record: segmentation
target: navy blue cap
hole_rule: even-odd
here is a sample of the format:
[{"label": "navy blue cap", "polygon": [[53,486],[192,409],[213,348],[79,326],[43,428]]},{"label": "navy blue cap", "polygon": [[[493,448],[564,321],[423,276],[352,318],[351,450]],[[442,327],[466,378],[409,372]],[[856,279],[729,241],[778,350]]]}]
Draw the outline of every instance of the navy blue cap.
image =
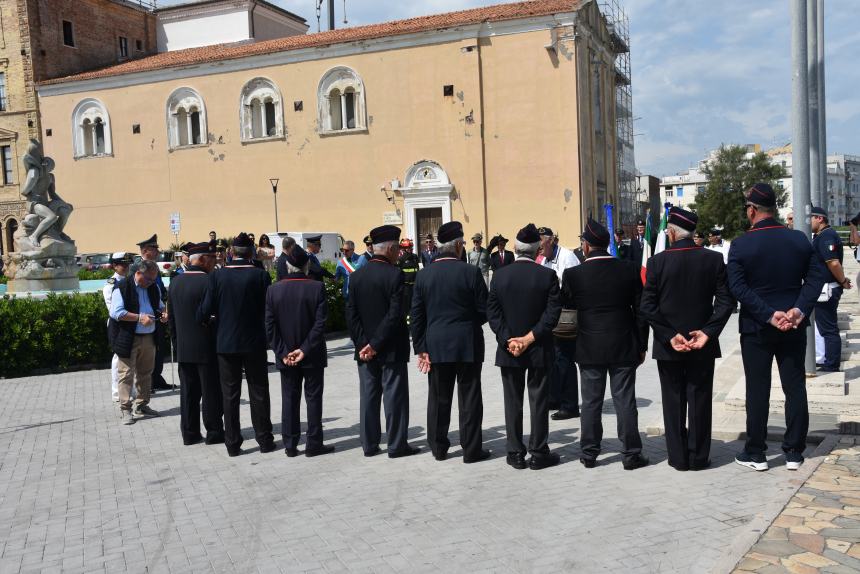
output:
[{"label": "navy blue cap", "polygon": [[605,248],[609,245],[610,239],[609,233],[605,227],[593,219],[589,218],[581,238],[594,247],[601,248]]},{"label": "navy blue cap", "polygon": [[438,241],[441,243],[447,243],[464,237],[463,225],[457,221],[451,221],[440,226],[437,233]]},{"label": "navy blue cap", "polygon": [[372,244],[377,244],[389,241],[399,241],[401,232],[400,228],[390,225],[382,225],[371,230],[369,236],[372,240]]},{"label": "navy blue cap", "polygon": [[286,255],[287,262],[294,267],[299,268],[303,267],[308,261],[309,257],[305,250],[301,248],[298,244],[294,244],[291,250]]},{"label": "navy blue cap", "polygon": [[538,228],[538,234],[541,236],[552,236],[554,235],[553,230],[549,227],[545,226],[541,226],[543,227]]},{"label": "navy blue cap", "polygon": [[322,238],[321,234],[316,236],[310,236],[306,238],[306,242],[311,243],[321,243],[321,238]]},{"label": "navy blue cap", "polygon": [[765,183],[756,183],[747,191],[746,200],[754,204],[766,207],[772,207],[776,205],[776,196],[771,186]]},{"label": "navy blue cap", "polygon": [[669,216],[668,223],[673,224],[687,231],[695,231],[698,221],[698,217],[696,214],[678,207],[673,206],[669,212]]},{"label": "navy blue cap", "polygon": [[211,243],[207,241],[208,242],[194,243],[187,243],[184,250],[187,255],[192,256],[190,255],[211,254],[213,251],[213,247]]},{"label": "navy blue cap", "polygon": [[537,228],[533,223],[530,223],[517,233],[516,240],[522,243],[530,244],[531,243],[536,243],[540,241],[540,235]]},{"label": "navy blue cap", "polygon": [[810,213],[811,215],[816,216],[820,216],[826,219],[828,218],[828,216],[827,211],[820,207],[812,207]]},{"label": "navy blue cap", "polygon": [[253,243],[248,234],[244,232],[240,232],[233,240],[232,246],[241,248],[246,247],[252,247]]}]

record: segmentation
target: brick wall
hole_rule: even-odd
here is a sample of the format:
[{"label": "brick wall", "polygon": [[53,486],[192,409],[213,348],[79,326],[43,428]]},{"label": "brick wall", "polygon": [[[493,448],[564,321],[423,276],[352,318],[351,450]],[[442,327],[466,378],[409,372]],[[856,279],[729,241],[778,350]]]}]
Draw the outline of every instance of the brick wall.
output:
[{"label": "brick wall", "polygon": [[[29,6],[34,68],[36,82],[115,64],[120,61],[119,37],[125,37],[128,41],[128,58],[133,59],[156,53],[156,28],[154,15],[120,0],[26,0]],[[64,46],[63,29],[63,20],[72,22],[75,47]],[[141,44],[141,50],[136,49],[138,40]]]}]

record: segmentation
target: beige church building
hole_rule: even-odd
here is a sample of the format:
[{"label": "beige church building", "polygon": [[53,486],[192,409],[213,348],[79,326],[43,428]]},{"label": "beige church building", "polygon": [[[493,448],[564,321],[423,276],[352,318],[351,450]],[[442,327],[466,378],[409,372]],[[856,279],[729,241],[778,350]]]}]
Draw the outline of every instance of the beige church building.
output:
[{"label": "beige church building", "polygon": [[204,46],[154,54],[90,72],[39,83],[38,91],[44,149],[54,159],[58,193],[76,208],[66,230],[77,241],[80,252],[131,250],[136,242],[158,232],[162,245],[171,242],[170,214],[181,214],[180,241],[205,240],[210,229],[228,237],[243,230],[260,234],[275,229],[275,204],[270,180],[276,179],[279,230],[333,231],[358,242],[372,228],[385,222],[401,225],[407,237],[420,237],[452,218],[463,222],[467,233],[512,235],[528,221],[554,228],[564,244],[575,244],[586,215],[602,216],[604,203],[616,203],[615,55],[611,31],[594,0],[537,0],[272,40]]}]

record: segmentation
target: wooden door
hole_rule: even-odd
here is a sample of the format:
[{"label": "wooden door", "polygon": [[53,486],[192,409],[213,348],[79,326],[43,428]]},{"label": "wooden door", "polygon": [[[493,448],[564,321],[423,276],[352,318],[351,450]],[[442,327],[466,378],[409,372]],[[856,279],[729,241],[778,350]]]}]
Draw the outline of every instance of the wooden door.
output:
[{"label": "wooden door", "polygon": [[422,208],[414,210],[417,224],[416,227],[418,237],[413,238],[417,243],[423,241],[427,234],[431,234],[435,237],[439,228],[442,224],[442,208]]}]

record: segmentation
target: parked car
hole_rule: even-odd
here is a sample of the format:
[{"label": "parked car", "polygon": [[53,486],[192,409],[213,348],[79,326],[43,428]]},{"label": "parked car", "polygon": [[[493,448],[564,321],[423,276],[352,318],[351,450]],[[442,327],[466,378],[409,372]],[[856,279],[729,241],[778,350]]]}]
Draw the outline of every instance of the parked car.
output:
[{"label": "parked car", "polygon": [[[175,255],[173,251],[159,251],[156,261],[162,275],[166,275],[178,265],[174,259]],[[140,255],[134,257],[134,263],[138,262],[142,259]]]},{"label": "parked car", "polygon": [[110,263],[111,253],[94,253],[92,254],[83,254],[79,256],[79,261],[78,263],[81,268],[91,271],[110,268]]}]

